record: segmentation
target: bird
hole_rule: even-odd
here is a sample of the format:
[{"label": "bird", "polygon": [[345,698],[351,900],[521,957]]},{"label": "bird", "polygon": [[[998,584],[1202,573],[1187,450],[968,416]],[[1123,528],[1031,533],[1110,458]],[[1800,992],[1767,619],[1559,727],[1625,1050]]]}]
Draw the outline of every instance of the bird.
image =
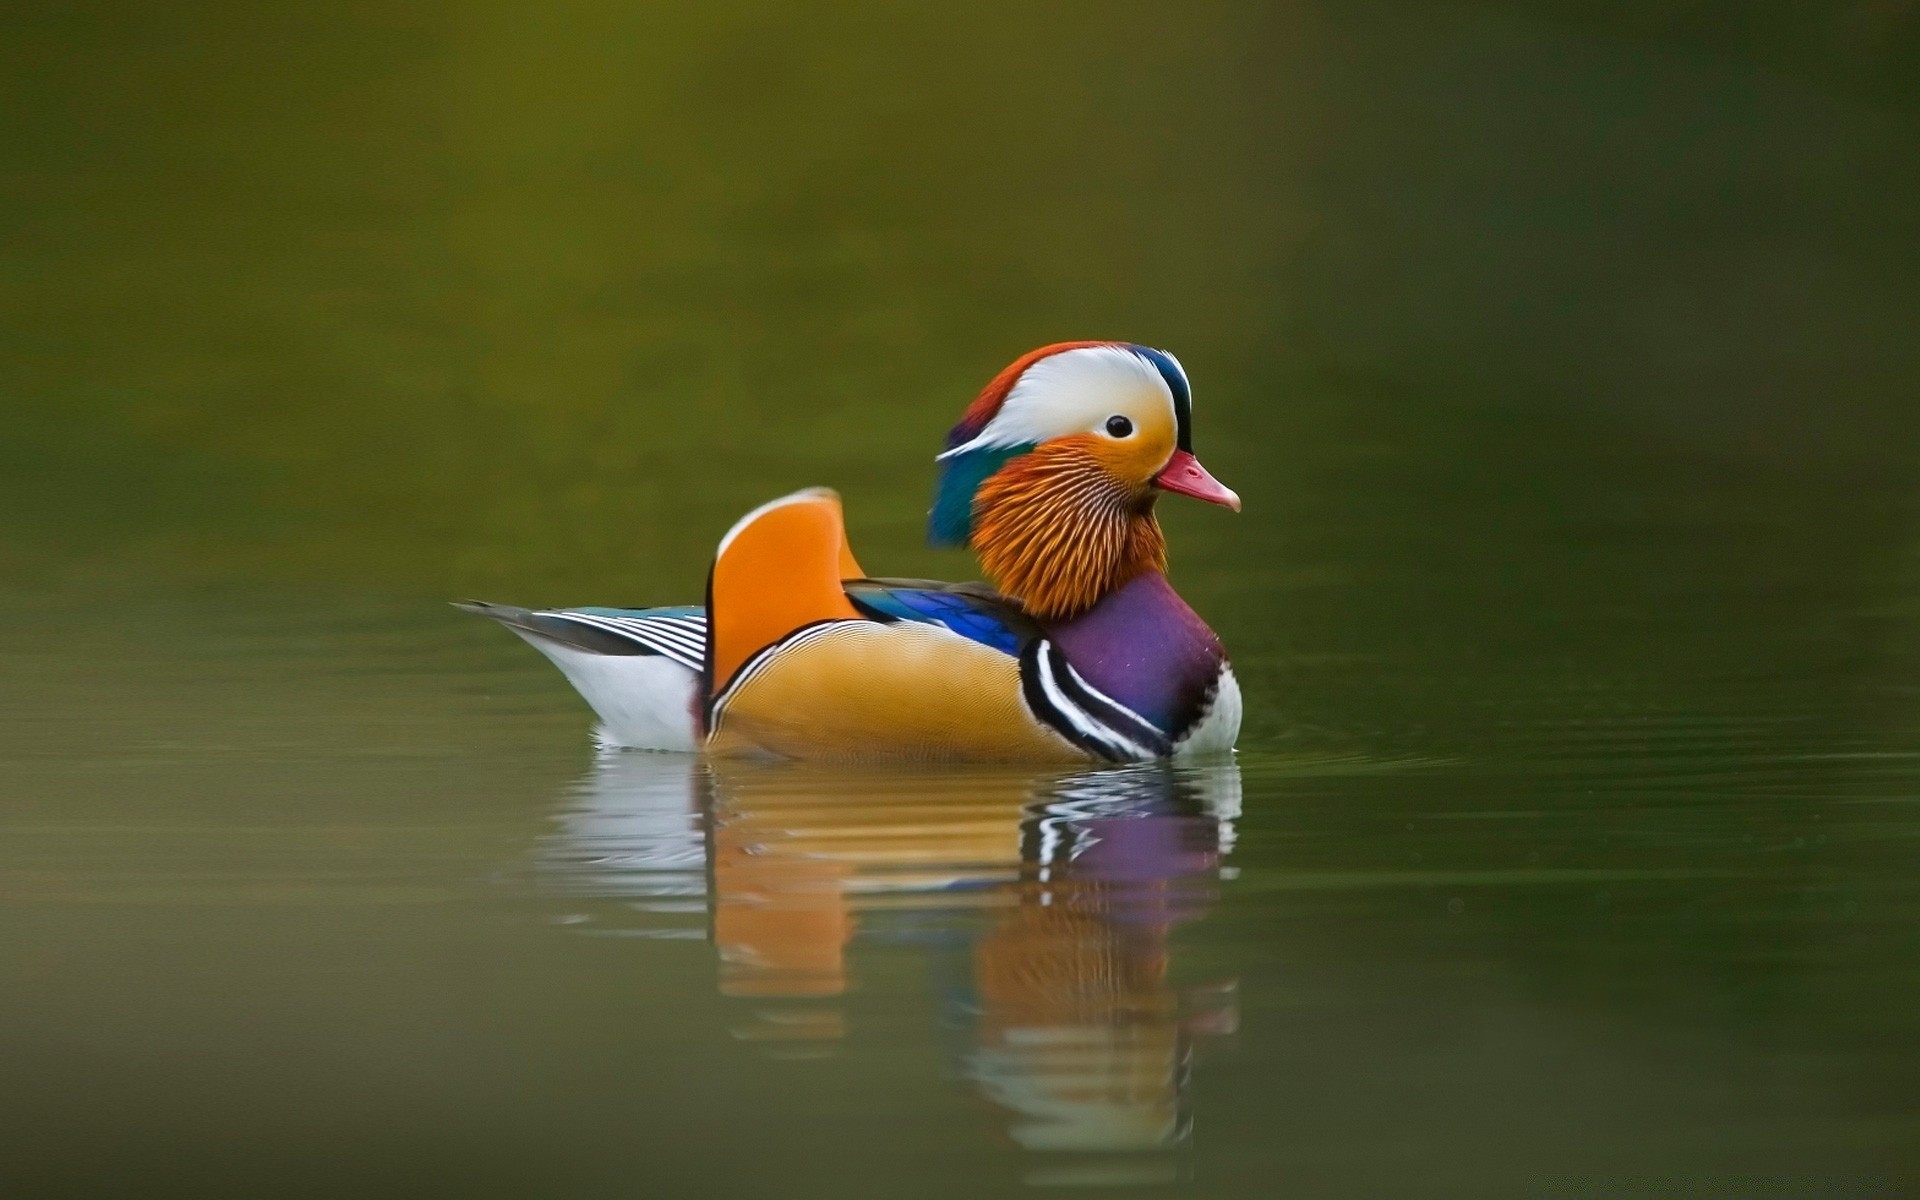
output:
[{"label": "bird", "polygon": [[1213,476],[1193,453],[1193,393],[1185,370],[1170,352],[1123,341],[1053,343],[1024,354],[994,376],[945,437],[928,524],[930,543],[972,549],[991,583],[874,577],[861,568],[848,544],[839,495],[814,487],[769,501],[742,517],[717,544],[703,605],[636,609],[597,607],[534,609],[466,600],[457,606],[499,622],[552,660],[599,717],[598,739],[609,748],[826,761],[1003,761],[1072,764],[1188,759],[1232,754],[1242,720],[1242,692],[1220,640],[1168,582],[1166,542],[1154,511],[1161,494],[1179,494],[1239,512],[1240,497]]}]

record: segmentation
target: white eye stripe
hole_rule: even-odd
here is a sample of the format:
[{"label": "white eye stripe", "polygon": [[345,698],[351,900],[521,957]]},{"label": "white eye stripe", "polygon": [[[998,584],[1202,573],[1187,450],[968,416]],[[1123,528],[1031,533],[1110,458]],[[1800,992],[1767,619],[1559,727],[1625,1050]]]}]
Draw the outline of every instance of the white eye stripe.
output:
[{"label": "white eye stripe", "polygon": [[1116,407],[1139,406],[1134,413],[1164,412],[1170,423],[1177,423],[1176,400],[1158,368],[1143,356],[1121,345],[1104,345],[1064,351],[1031,365],[1015,384],[997,414],[973,439],[938,456],[939,461],[974,450],[1035,444],[1082,432],[1104,432],[1110,418],[1121,415],[1137,428],[1139,417],[1115,412]]}]

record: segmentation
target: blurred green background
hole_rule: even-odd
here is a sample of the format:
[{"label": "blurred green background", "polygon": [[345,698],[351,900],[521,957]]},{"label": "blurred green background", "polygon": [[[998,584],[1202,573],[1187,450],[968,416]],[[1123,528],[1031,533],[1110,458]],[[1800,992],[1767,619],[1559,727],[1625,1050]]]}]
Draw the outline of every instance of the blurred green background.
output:
[{"label": "blurred green background", "polygon": [[1920,25],[1911,3],[1326,3],[1151,5],[313,5],[23,6],[5,17],[0,350],[0,570],[259,577],[546,601],[690,596],[714,538],[740,510],[787,487],[824,481],[844,490],[863,553],[891,570],[965,570],[918,549],[932,453],[957,411],[998,367],[1029,346],[1065,337],[1116,337],[1172,347],[1197,382],[1201,450],[1249,498],[1250,524],[1282,529],[1329,491],[1314,468],[1451,440],[1456,461],[1507,435],[1499,485],[1514,506],[1542,501],[1529,440],[1672,441],[1760,471],[1834,452],[1901,457],[1914,431]]},{"label": "blurred green background", "polygon": [[[1016,1194],[1024,1170],[999,1112],[957,1082],[922,944],[854,942],[841,1057],[812,1069],[745,1055],[719,1007],[709,944],[575,937],[573,901],[529,883],[556,828],[581,823],[584,870],[609,851],[591,818],[648,811],[586,747],[587,714],[537,655],[440,601],[658,604],[696,599],[717,536],[752,504],[808,483],[840,488],[862,563],[885,574],[971,576],[968,556],[923,545],[932,456],[957,413],[1004,362],[1047,340],[1109,336],[1171,348],[1194,378],[1198,450],[1247,511],[1165,503],[1175,582],[1225,638],[1247,692],[1243,808],[1213,913],[1170,936],[1172,974],[1238,982],[1239,1031],[1178,1085],[1194,1129],[1183,1169],[1205,1195],[1899,1195],[1920,1191],[1920,807],[1920,4],[1910,0],[1492,0],[1304,3],[15,5],[0,17],[0,920],[0,1190],[29,1194],[847,1195],[850,1179],[923,1196]],[[928,797],[847,785],[913,830]]]}]

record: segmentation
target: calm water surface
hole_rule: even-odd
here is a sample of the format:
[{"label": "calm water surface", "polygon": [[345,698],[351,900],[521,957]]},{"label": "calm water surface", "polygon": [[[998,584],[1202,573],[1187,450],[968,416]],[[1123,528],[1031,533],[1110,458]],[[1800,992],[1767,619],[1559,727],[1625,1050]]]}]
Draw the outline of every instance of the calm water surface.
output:
[{"label": "calm water surface", "polygon": [[[1704,518],[1629,537],[1565,526],[1535,538],[1528,571],[1491,583],[1466,553],[1415,567],[1357,563],[1279,592],[1299,621],[1267,624],[1274,597],[1230,584],[1210,595],[1249,681],[1254,730],[1236,763],[1059,773],[841,771],[593,751],[584,710],[543,662],[494,628],[421,600],[284,592],[18,592],[6,599],[0,856],[7,1166],[20,1194],[164,1192],[575,1195],[1009,1194],[1026,1186],[1185,1186],[1200,1195],[1894,1195],[1918,1181],[1920,1021],[1910,1000],[1920,980],[1920,780],[1903,588],[1869,596],[1819,575],[1708,605],[1754,561],[1806,549],[1785,525],[1726,524],[1703,493]],[[1627,570],[1661,541],[1659,605],[1577,585],[1592,557]],[[1359,615],[1377,590],[1407,591],[1425,611],[1376,624]],[[1490,513],[1468,498],[1431,517],[1484,531]],[[1806,493],[1737,506],[1784,517]]]},{"label": "calm water surface", "polygon": [[[8,1197],[994,1197],[1046,1187],[1218,1197],[1920,1196],[1920,13],[1912,4],[1313,0],[1195,5],[292,5],[209,3],[14,7],[0,33],[0,1193]],[[1033,344],[1106,335],[1172,347],[1195,378],[1198,451],[1247,501],[1243,516],[1166,504],[1175,580],[1232,651],[1249,709],[1238,761],[1198,770],[835,772],[596,753],[584,708],[538,655],[444,601],[666,604],[696,598],[716,537],[751,505],[809,483],[840,488],[862,561],[889,574],[966,578],[972,563],[921,543],[933,451],[980,383]]]}]

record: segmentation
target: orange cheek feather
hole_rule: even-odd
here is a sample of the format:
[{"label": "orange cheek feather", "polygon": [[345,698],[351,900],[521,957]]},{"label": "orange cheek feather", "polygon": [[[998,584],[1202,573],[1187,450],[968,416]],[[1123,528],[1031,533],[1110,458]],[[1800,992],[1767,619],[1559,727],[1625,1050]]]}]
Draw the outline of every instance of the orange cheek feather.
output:
[{"label": "orange cheek feather", "polygon": [[1112,588],[1144,570],[1165,569],[1165,546],[1152,512],[1151,478],[1160,461],[1147,439],[1111,440],[1088,434],[1056,439],[1012,461],[984,482],[975,498],[972,542],[986,570],[1001,590],[1041,618],[1062,617],[1089,607]]}]

